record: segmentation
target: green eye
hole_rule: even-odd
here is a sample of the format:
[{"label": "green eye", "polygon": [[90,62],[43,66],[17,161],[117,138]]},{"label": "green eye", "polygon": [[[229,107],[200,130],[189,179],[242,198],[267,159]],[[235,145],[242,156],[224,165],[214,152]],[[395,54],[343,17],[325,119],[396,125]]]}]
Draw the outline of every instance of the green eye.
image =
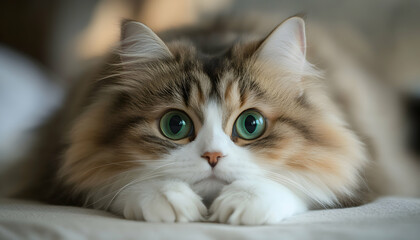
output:
[{"label": "green eye", "polygon": [[248,110],[244,112],[238,117],[238,118],[235,123],[234,130],[238,136],[239,137],[246,140],[250,140],[255,139],[262,135],[265,129],[266,121],[265,123],[265,118],[258,112],[254,110]]},{"label": "green eye", "polygon": [[175,110],[167,112],[161,119],[159,124],[162,134],[168,138],[174,140],[179,140],[185,138],[189,136],[193,133],[193,125],[191,119],[186,114],[181,111]]}]

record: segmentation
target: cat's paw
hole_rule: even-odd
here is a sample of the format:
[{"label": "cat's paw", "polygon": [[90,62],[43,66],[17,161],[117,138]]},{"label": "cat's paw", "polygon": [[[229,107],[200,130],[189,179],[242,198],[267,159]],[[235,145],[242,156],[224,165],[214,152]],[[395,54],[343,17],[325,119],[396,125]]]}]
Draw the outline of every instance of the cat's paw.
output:
[{"label": "cat's paw", "polygon": [[250,225],[273,224],[280,223],[283,219],[303,211],[307,210],[306,204],[292,192],[283,186],[274,183],[243,181],[237,181],[225,187],[210,207],[211,218],[208,220],[237,225]]},{"label": "cat's paw", "polygon": [[200,197],[195,193],[191,189],[187,184],[180,182],[163,182],[165,183],[154,184],[141,188],[139,194],[133,194],[125,199],[123,214],[125,218],[129,219],[150,221],[151,222],[190,222],[203,220],[205,215],[207,214],[207,209],[202,202]]}]

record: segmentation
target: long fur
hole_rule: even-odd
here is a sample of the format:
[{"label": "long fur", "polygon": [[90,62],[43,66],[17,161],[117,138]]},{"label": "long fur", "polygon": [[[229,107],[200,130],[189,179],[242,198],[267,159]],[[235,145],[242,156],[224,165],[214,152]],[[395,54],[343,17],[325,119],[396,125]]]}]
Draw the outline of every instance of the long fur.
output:
[{"label": "long fur", "polygon": [[[362,174],[369,160],[362,142],[352,130],[341,111],[329,96],[329,87],[324,85],[323,73],[305,59],[306,51],[305,38],[293,34],[304,34],[303,20],[295,17],[286,21],[294,30],[288,33],[281,24],[274,32],[282,31],[289,36],[280,42],[275,34],[250,39],[238,36],[210,55],[186,36],[162,40],[144,25],[127,21],[124,26],[122,44],[110,57],[100,76],[90,81],[81,97],[77,116],[70,126],[67,147],[56,178],[71,196],[77,196],[84,206],[109,210],[128,218],[152,221],[197,221],[205,219],[208,206],[211,216],[210,220],[235,224],[253,224],[276,223],[287,217],[312,208],[343,206],[360,202],[363,198],[359,193],[365,186]],[[192,118],[195,131],[192,138],[173,141],[161,135],[157,124],[161,116],[170,109],[182,110]],[[234,139],[232,131],[235,120],[246,109],[257,109],[267,119],[267,126],[263,135],[254,140]],[[213,170],[201,155],[205,152],[223,152],[224,156]],[[265,49],[276,44],[281,44],[275,49]]]}]

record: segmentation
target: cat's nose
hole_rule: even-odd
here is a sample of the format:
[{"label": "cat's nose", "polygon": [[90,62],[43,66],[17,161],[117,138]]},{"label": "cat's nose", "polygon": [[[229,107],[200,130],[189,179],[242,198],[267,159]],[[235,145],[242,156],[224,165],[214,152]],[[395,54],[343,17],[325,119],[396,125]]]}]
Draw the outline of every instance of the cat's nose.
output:
[{"label": "cat's nose", "polygon": [[210,166],[213,168],[217,165],[218,161],[223,157],[223,154],[220,152],[205,152],[201,157],[207,160]]}]

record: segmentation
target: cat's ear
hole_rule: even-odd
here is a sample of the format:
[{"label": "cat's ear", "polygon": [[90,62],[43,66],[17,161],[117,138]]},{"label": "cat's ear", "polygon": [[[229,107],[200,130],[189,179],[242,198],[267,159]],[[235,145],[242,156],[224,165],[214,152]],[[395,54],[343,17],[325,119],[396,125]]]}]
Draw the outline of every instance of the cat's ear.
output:
[{"label": "cat's ear", "polygon": [[159,59],[164,59],[171,58],[172,56],[171,52],[162,40],[149,28],[145,25],[141,23],[133,21],[123,21],[121,29],[121,50],[120,54],[122,62],[138,62],[154,60]]},{"label": "cat's ear", "polygon": [[283,69],[287,69],[299,72],[303,70],[305,64],[306,48],[305,23],[303,19],[299,17],[291,17],[276,27],[265,39],[260,46],[257,52],[259,60],[270,65],[272,67],[278,67]]}]

